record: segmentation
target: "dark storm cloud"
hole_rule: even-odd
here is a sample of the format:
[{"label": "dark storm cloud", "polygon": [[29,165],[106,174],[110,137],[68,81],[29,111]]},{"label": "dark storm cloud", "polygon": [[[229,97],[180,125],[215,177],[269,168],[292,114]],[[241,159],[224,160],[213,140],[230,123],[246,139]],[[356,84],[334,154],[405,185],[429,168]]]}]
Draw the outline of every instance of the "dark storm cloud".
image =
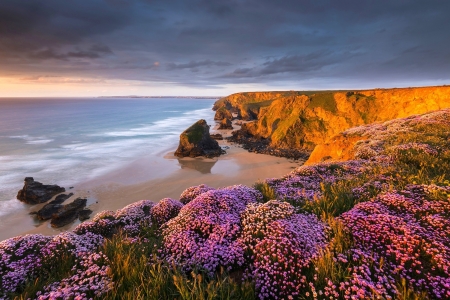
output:
[{"label": "dark storm cloud", "polygon": [[209,0],[66,0],[2,0],[0,6],[0,76],[19,76],[23,78],[41,78],[45,76],[64,76],[170,82],[174,84],[198,87],[245,83],[279,84],[290,81],[326,86],[327,82],[340,81],[354,86],[391,85],[397,82],[415,82],[435,80],[450,80],[450,59],[448,50],[450,46],[450,1],[365,1],[349,0],[335,1]]},{"label": "dark storm cloud", "polygon": [[99,58],[103,56],[108,55],[113,53],[109,47],[104,45],[93,45],[87,50],[81,50],[69,51],[66,53],[58,53],[51,49],[47,49],[38,51],[31,53],[30,57],[36,59],[50,59],[67,60],[71,58],[85,58],[90,59]]},{"label": "dark storm cloud", "polygon": [[170,70],[181,69],[195,69],[201,67],[206,67],[217,66],[222,67],[231,65],[231,63],[219,61],[203,60],[205,61],[191,61],[187,63],[178,64],[172,63],[168,63],[166,67]]}]

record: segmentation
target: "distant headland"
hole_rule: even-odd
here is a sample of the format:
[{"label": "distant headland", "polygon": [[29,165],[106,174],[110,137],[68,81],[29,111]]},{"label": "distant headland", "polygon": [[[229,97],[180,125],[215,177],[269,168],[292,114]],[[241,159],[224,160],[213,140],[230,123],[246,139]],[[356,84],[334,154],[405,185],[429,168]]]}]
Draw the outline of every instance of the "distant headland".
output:
[{"label": "distant headland", "polygon": [[224,97],[222,96],[145,96],[129,95],[125,95],[123,96],[99,96],[96,98],[160,98],[171,98],[190,99],[216,99]]}]

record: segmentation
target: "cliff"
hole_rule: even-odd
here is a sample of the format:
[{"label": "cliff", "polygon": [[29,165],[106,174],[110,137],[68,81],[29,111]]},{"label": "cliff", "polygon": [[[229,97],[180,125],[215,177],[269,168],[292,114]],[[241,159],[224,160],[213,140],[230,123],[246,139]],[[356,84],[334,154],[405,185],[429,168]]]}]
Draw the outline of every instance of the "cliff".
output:
[{"label": "cliff", "polygon": [[349,91],[267,92],[245,93],[234,94],[218,100],[212,108],[216,110],[224,107],[230,110],[239,111],[244,120],[256,120],[243,125],[240,133],[268,141],[269,147],[278,148],[301,149],[308,151],[312,151],[316,145],[324,143],[330,138],[351,127],[405,117],[415,114],[419,114],[450,107],[450,87],[446,86],[432,87],[384,89]]}]

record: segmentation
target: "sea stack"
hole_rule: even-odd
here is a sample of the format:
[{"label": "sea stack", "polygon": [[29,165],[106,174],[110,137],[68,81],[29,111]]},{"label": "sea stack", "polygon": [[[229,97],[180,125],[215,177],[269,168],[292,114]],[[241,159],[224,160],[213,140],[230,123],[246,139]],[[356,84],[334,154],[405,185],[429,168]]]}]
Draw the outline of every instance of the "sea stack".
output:
[{"label": "sea stack", "polygon": [[23,189],[19,190],[17,195],[17,199],[25,203],[30,204],[36,204],[43,203],[49,200],[54,196],[60,193],[65,192],[65,188],[61,187],[57,185],[45,185],[39,182],[35,181],[33,177],[26,177],[24,180],[24,185]]},{"label": "sea stack", "polygon": [[187,129],[180,135],[180,140],[178,148],[175,153],[175,156],[182,157],[195,157],[200,156],[211,157],[215,157],[220,155],[224,152],[219,145],[218,142],[211,138],[209,131],[210,127],[203,118],[192,125]]},{"label": "sea stack", "polygon": [[227,118],[224,118],[220,123],[219,127],[217,128],[220,130],[232,130],[233,128],[231,120]]}]

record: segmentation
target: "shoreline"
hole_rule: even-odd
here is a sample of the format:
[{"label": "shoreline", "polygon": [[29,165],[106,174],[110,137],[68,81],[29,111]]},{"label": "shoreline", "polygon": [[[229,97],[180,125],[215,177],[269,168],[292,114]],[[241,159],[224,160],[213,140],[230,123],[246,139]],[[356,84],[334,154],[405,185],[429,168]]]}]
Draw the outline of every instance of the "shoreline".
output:
[{"label": "shoreline", "polygon": [[[249,152],[237,144],[232,144],[222,139],[219,143],[222,147],[228,147],[227,153],[217,158],[210,159],[204,158],[178,158],[173,155],[176,147],[171,145],[163,151],[153,155],[143,156],[120,168],[91,180],[79,183],[73,189],[69,189],[65,192],[75,194],[65,203],[69,203],[77,197],[84,197],[88,199],[87,208],[93,210],[91,217],[103,210],[116,210],[134,202],[145,199],[157,202],[165,197],[179,199],[180,194],[187,188],[195,185],[204,184],[215,188],[239,184],[250,186],[260,180],[283,176],[304,163],[303,161],[295,161],[285,158]],[[72,230],[81,222],[77,220],[71,224],[57,229],[51,228],[48,221],[41,222],[30,216],[28,212],[39,210],[46,203],[27,207],[18,213],[4,217],[0,226],[0,241],[19,235],[28,234],[35,234],[54,235],[64,231]],[[211,125],[211,133],[220,133],[225,137],[231,135],[231,130],[216,130],[218,123]],[[233,122],[233,127],[238,128],[238,126]]]}]

